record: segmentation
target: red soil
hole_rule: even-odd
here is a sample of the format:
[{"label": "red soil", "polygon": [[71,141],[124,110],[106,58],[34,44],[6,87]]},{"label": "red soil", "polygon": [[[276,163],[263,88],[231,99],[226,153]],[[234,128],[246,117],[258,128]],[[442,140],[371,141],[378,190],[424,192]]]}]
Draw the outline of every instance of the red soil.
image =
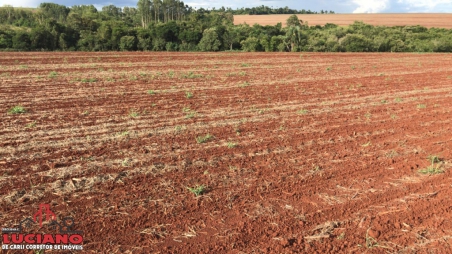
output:
[{"label": "red soil", "polygon": [[[420,25],[429,28],[434,27],[452,29],[452,14],[448,13],[405,13],[401,14],[383,13],[378,14],[303,14],[297,15],[300,20],[307,22],[310,26],[323,25],[330,23],[336,24],[340,26],[346,26],[358,21],[377,26],[411,26]],[[280,21],[284,27],[290,15],[284,15],[234,15],[234,25],[245,23],[252,25],[256,23],[262,25],[275,25]]]},{"label": "red soil", "polygon": [[[452,58],[451,54],[341,54],[251,53],[1,53],[0,128],[0,227],[13,227],[21,220],[34,214],[39,204],[48,203],[57,216],[74,216],[76,229],[84,231],[84,252],[183,253],[348,253],[425,252],[446,253],[452,251],[451,179]],[[433,165],[444,173],[427,175],[418,172],[430,165],[428,155],[436,155],[442,160]],[[7,114],[7,109],[20,104],[29,111],[24,114]],[[206,192],[196,198],[186,187],[207,186]],[[213,138],[204,143],[197,143],[196,137],[211,134]]]}]

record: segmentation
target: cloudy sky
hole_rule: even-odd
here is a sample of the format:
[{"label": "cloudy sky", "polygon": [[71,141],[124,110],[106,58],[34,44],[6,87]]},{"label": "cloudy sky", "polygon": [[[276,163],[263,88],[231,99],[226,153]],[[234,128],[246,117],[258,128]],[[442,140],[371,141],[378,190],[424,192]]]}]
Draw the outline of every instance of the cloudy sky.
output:
[{"label": "cloudy sky", "polygon": [[[184,0],[185,3],[193,7],[197,7],[210,8],[214,7],[218,8],[222,6],[231,8],[252,7],[264,5],[272,7],[283,7],[287,6],[293,9],[309,9],[314,11],[327,10],[332,10],[338,13],[399,13],[422,12],[440,13],[443,12],[452,12],[452,0],[320,0],[314,1],[298,0],[249,0],[245,2],[240,0],[220,0],[216,1],[210,0]],[[112,4],[119,7],[130,6],[136,6],[137,0],[107,0],[105,1],[83,0],[0,0],[0,7],[7,4],[18,7],[36,7],[42,2],[51,2],[68,6],[83,4],[92,4],[99,9],[103,6]]]}]

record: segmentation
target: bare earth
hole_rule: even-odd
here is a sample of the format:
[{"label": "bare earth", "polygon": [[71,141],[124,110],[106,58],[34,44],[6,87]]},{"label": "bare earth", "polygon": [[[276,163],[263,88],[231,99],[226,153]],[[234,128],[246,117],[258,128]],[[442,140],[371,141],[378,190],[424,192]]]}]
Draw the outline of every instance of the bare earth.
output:
[{"label": "bare earth", "polygon": [[[425,13],[409,13],[405,14],[311,14],[297,15],[300,20],[307,22],[310,26],[323,25],[330,23],[336,24],[340,26],[346,26],[358,21],[362,21],[367,24],[385,26],[393,26],[420,25],[429,28],[434,27],[452,29],[452,14],[448,13],[439,14]],[[289,15],[234,15],[234,25],[245,23],[252,25],[256,23],[262,25],[275,25],[280,21],[284,27]]]},{"label": "bare earth", "polygon": [[[452,162],[452,54],[264,53],[187,53],[146,52],[126,53],[105,53],[0,53],[0,227],[9,228],[35,213],[39,204],[50,204],[52,211],[59,216],[73,216],[75,229],[84,231],[84,253],[452,253]],[[20,104],[28,110],[23,114],[8,114],[7,109]],[[203,185],[207,188],[197,197],[188,189]],[[440,157],[432,166],[427,158],[433,155]],[[45,224],[32,232],[48,232]],[[212,136],[203,143],[198,137]]]}]

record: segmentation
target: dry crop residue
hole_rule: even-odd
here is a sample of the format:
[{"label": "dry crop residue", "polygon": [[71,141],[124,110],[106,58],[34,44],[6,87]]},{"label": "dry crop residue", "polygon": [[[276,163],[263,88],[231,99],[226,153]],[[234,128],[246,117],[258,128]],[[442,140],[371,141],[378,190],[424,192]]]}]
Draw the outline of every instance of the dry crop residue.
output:
[{"label": "dry crop residue", "polygon": [[[51,204],[54,213],[74,216],[77,230],[84,230],[84,248],[86,252],[181,253],[229,253],[250,252],[287,253],[412,252],[429,250],[439,253],[451,252],[452,239],[451,210],[452,84],[452,58],[451,54],[203,53],[110,53],[1,53],[0,102],[2,111],[0,124],[0,225],[7,227],[32,214],[41,203]],[[27,112],[15,114],[8,110],[20,105]]]}]

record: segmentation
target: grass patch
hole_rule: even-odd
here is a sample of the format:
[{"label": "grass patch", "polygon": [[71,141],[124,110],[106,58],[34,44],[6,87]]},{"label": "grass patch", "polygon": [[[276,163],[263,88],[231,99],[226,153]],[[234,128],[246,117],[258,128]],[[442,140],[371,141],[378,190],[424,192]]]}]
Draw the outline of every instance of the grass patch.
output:
[{"label": "grass patch", "polygon": [[54,71],[53,71],[49,73],[49,78],[54,78],[58,76],[58,73]]},{"label": "grass patch", "polygon": [[309,110],[305,109],[300,109],[302,110],[299,110],[298,109],[297,114],[301,114],[304,115],[309,113]]},{"label": "grass patch", "polygon": [[194,187],[187,187],[187,189],[197,197],[198,196],[202,195],[206,190],[206,186],[202,185],[198,185]]},{"label": "grass patch", "polygon": [[228,142],[227,145],[227,147],[231,149],[236,147],[238,145],[234,142]]},{"label": "grass patch", "polygon": [[185,74],[182,74],[182,78],[194,79],[195,78],[201,78],[204,76],[201,74],[195,74],[195,73],[191,71]]},{"label": "grass patch", "polygon": [[196,137],[196,140],[198,144],[207,142],[208,141],[212,139],[214,137],[210,134],[206,134],[205,136],[200,136]]},{"label": "grass patch", "polygon": [[21,106],[16,106],[12,107],[12,108],[8,110],[8,114],[20,114],[25,113],[27,112],[25,108]]},{"label": "grass patch", "polygon": [[415,107],[417,107],[417,109],[425,109],[426,108],[426,104],[419,104]]},{"label": "grass patch", "polygon": [[185,96],[188,100],[189,99],[193,97],[193,93],[192,93],[188,91],[185,92]]},{"label": "grass patch", "polygon": [[132,110],[129,115],[131,117],[135,118],[139,116],[140,115],[139,112],[135,112],[137,111]]},{"label": "grass patch", "polygon": [[442,166],[439,164],[441,161],[441,159],[436,155],[430,155],[426,158],[430,161],[431,165],[424,169],[419,170],[418,172],[422,174],[428,174],[430,175],[444,173],[444,169],[443,171],[440,167]]},{"label": "grass patch", "polygon": [[25,127],[26,129],[35,127],[36,125],[36,121],[32,121],[34,122],[28,123]]},{"label": "grass patch", "polygon": [[81,81],[81,82],[86,83],[98,82],[97,81],[97,79],[95,78],[83,78]]}]

